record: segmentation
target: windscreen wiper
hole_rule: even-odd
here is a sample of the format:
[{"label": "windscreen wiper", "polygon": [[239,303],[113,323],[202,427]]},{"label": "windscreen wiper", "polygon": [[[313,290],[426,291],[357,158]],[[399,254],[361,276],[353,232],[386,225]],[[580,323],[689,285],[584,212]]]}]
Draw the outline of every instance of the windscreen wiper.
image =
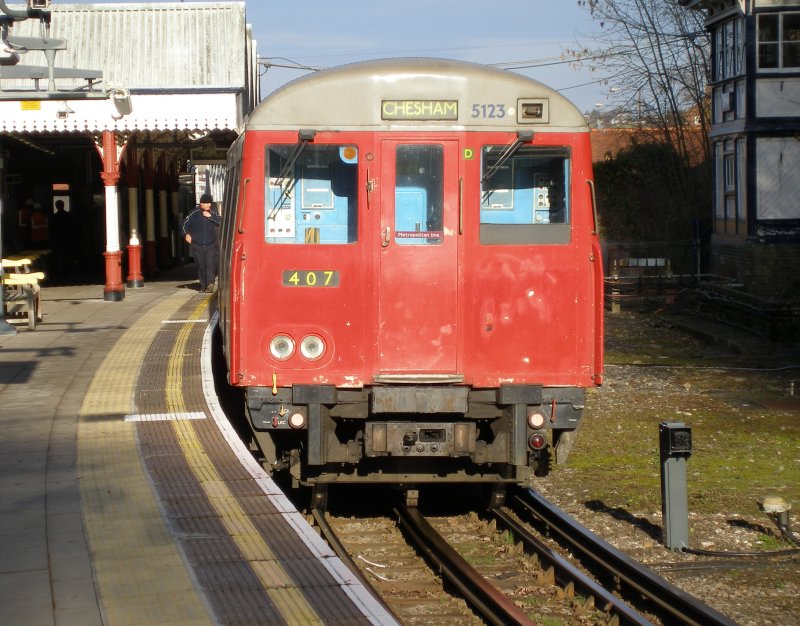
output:
[{"label": "windscreen wiper", "polygon": [[292,176],[291,180],[287,183],[286,180],[292,173],[296,162],[307,146],[315,137],[316,131],[312,129],[301,129],[298,133],[298,141],[279,174],[274,186],[280,186],[282,190],[267,219],[273,219],[286,198],[288,198],[290,194],[296,185],[296,177]]},{"label": "windscreen wiper", "polygon": [[521,130],[517,132],[517,139],[507,146],[503,153],[499,156],[497,161],[488,169],[481,179],[481,187],[494,176],[510,157],[514,155],[523,144],[530,142],[533,138],[533,131],[529,130]]}]

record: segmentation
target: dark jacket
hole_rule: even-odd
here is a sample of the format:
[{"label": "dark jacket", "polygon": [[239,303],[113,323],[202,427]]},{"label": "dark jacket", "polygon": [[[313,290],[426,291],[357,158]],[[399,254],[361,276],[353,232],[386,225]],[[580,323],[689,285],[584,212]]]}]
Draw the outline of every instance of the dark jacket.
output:
[{"label": "dark jacket", "polygon": [[192,243],[203,246],[211,245],[217,243],[217,233],[221,218],[218,212],[212,208],[210,218],[204,218],[202,208],[198,206],[189,213],[183,223],[182,230],[184,236],[187,234],[191,235]]}]

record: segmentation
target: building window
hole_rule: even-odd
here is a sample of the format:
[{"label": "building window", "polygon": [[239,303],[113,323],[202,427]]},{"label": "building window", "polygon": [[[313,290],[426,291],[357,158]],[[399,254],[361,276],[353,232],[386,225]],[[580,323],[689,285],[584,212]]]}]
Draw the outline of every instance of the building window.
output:
[{"label": "building window", "polygon": [[715,232],[724,232],[725,210],[724,173],[724,143],[719,142],[714,145],[715,159],[715,189],[716,193],[715,202]]},{"label": "building window", "polygon": [[745,138],[741,137],[736,140],[737,166],[737,180],[738,181],[736,192],[737,215],[738,217],[737,232],[745,234],[747,231],[747,195],[746,174],[747,158],[746,147],[747,143]]},{"label": "building window", "polygon": [[740,140],[727,140],[716,144],[715,150],[717,165],[716,172],[717,188],[715,218],[715,232],[723,234],[740,234],[745,232],[742,221],[744,207],[743,202],[744,142]]},{"label": "building window", "polygon": [[715,32],[715,41],[716,51],[715,80],[722,80],[743,74],[745,70],[744,61],[744,23],[743,18],[736,18],[720,25]]},{"label": "building window", "polygon": [[800,139],[793,137],[765,137],[756,139],[756,217],[757,221],[778,220],[800,220],[800,204],[797,200],[800,195]]},{"label": "building window", "polygon": [[800,13],[771,13],[758,15],[758,63],[759,69],[771,69],[800,68]]},{"label": "building window", "polygon": [[737,163],[736,146],[735,141],[724,141],[723,156],[723,190],[725,207],[724,211],[725,215],[725,231],[732,234],[736,232],[737,222],[738,222],[736,197],[737,177]]},{"label": "building window", "polygon": [[724,166],[724,190],[726,193],[734,191],[736,186],[736,157],[735,153],[725,153],[723,158]]}]

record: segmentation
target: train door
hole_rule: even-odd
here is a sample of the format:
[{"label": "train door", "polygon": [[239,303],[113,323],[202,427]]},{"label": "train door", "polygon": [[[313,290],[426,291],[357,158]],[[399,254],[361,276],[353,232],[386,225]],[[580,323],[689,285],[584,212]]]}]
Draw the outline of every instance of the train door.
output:
[{"label": "train door", "polygon": [[378,330],[379,368],[381,373],[438,374],[457,372],[458,322],[458,141],[418,141],[384,140],[381,145],[381,174],[380,185],[381,211],[380,263],[378,293]]}]

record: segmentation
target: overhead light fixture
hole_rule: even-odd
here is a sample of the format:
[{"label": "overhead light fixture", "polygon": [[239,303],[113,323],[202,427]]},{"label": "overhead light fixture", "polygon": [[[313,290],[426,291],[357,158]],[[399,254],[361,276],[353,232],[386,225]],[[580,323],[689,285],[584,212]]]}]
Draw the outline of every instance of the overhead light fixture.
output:
[{"label": "overhead light fixture", "polygon": [[67,119],[69,115],[76,112],[70,108],[66,101],[61,101],[61,107],[56,113],[56,117],[59,119]]},{"label": "overhead light fixture", "polygon": [[113,120],[118,120],[127,115],[132,114],[132,103],[130,93],[127,89],[119,87],[109,89],[110,98],[116,110],[117,115],[112,115]]}]

